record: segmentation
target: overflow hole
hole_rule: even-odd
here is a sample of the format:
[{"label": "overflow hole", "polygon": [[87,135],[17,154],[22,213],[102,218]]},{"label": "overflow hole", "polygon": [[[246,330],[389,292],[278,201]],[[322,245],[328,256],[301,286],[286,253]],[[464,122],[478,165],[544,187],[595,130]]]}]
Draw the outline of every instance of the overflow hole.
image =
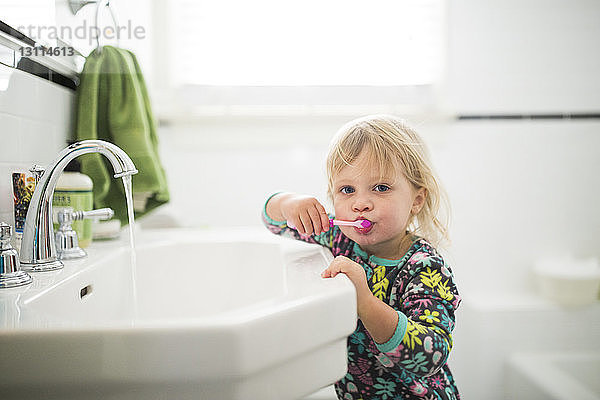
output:
[{"label": "overflow hole", "polygon": [[80,298],[82,298],[88,295],[92,292],[92,285],[88,285],[84,287],[80,290]]}]

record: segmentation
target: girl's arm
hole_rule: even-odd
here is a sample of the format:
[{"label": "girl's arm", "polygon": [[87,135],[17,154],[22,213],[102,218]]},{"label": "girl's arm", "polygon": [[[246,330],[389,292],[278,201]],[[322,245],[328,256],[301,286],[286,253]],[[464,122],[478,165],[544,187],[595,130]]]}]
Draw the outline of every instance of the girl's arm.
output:
[{"label": "girl's arm", "polygon": [[271,196],[267,201],[265,205],[265,209],[264,210],[266,215],[271,219],[275,221],[285,221],[285,218],[282,213],[281,206],[282,201],[291,196],[291,193],[287,193],[281,192],[283,193],[277,193]]},{"label": "girl's arm", "polygon": [[394,335],[398,327],[401,323],[398,312],[372,294],[359,306],[358,313],[359,317],[367,330],[377,344],[383,344],[389,341]]},{"label": "girl's arm", "polygon": [[445,365],[453,345],[452,333],[455,321],[455,311],[460,303],[460,298],[453,280],[452,272],[437,253],[424,246],[408,262],[408,275],[413,277],[404,284],[399,281],[395,282],[400,304],[392,305],[398,308],[400,333],[395,335],[386,343],[376,346],[381,353],[378,358],[380,362],[419,376],[428,376],[434,374]]},{"label": "girl's arm", "polygon": [[358,314],[364,326],[375,342],[376,347],[381,353],[377,359],[389,368],[397,368],[399,373],[406,371],[419,376],[428,376],[438,371],[445,363],[452,347],[451,333],[454,326],[454,312],[460,301],[450,271],[439,257],[430,254],[429,257],[422,258],[411,266],[413,279],[407,284],[405,294],[402,299],[401,311],[395,309],[376,298],[369,290],[363,268],[346,257],[337,257],[323,273],[322,277],[332,277],[341,272],[346,274],[355,285],[357,296]]}]

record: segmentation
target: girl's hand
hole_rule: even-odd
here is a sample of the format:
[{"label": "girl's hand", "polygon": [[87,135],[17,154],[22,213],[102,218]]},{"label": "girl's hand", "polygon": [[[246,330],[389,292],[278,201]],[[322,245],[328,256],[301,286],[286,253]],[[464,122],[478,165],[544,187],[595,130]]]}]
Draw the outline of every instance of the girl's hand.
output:
[{"label": "girl's hand", "polygon": [[346,257],[342,256],[337,256],[331,263],[327,269],[322,272],[321,276],[324,278],[333,278],[339,273],[344,273],[351,281],[355,287],[357,295],[358,314],[361,318],[361,312],[366,306],[368,302],[374,298],[368,286],[367,281],[366,274],[362,266]]},{"label": "girl's hand", "polygon": [[293,227],[301,234],[310,235],[313,233],[318,235],[329,230],[329,219],[324,207],[316,198],[302,195],[290,194],[281,199],[280,208],[281,214],[287,222],[288,226]]}]

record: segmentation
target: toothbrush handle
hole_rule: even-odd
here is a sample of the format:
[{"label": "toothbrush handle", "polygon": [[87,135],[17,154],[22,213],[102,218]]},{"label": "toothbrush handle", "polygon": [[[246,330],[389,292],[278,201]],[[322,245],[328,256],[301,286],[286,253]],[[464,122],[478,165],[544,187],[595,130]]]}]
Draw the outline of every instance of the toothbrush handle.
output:
[{"label": "toothbrush handle", "polygon": [[343,226],[356,226],[356,222],[352,221],[341,221],[343,220],[330,219],[330,227],[333,227],[334,225]]}]

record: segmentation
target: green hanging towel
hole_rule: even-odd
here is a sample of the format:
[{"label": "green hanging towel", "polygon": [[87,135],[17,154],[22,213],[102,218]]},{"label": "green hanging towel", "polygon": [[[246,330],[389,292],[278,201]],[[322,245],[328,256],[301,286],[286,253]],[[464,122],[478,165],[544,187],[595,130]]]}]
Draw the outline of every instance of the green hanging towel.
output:
[{"label": "green hanging towel", "polygon": [[[170,200],[165,172],[159,160],[156,128],[144,79],[134,54],[129,51],[111,46],[104,46],[101,51],[95,50],[87,57],[80,79],[80,83],[77,90],[77,115],[75,140],[100,139],[116,144],[130,156],[140,173],[132,176],[135,214],[137,218]],[[92,178],[94,185],[93,191],[95,208],[111,207],[115,212],[115,216],[124,225],[128,223],[126,200],[122,180],[114,178],[112,167],[106,158],[98,154],[88,154],[80,157],[82,172]]]}]

